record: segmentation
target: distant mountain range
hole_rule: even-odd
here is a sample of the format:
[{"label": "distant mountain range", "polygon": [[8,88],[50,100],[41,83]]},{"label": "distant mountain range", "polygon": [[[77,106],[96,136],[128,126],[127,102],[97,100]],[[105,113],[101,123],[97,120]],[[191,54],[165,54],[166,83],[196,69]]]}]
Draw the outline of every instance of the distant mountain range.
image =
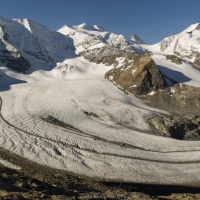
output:
[{"label": "distant mountain range", "polygon": [[[29,74],[38,70],[50,71],[58,77],[67,78],[73,77],[77,73],[83,77],[87,74],[80,72],[91,70],[80,66],[74,66],[68,61],[83,57],[91,63],[103,64],[109,66],[113,69],[105,71],[105,77],[125,91],[138,95],[145,95],[149,93],[154,97],[164,90],[172,87],[178,84],[186,84],[188,88],[192,86],[199,87],[200,85],[199,73],[200,67],[200,23],[193,24],[180,33],[163,39],[160,43],[149,45],[145,43],[134,33],[129,41],[124,36],[105,31],[103,27],[96,25],[92,26],[84,23],[79,25],[73,26],[65,25],[57,31],[53,31],[48,28],[29,19],[9,19],[4,17],[0,17],[0,62],[9,68],[21,72],[25,72]],[[168,93],[169,98],[168,103],[172,104],[171,93]],[[160,102],[162,98],[159,94],[159,99],[155,102]],[[173,102],[178,105],[180,103],[173,99]],[[198,94],[194,99],[198,98]],[[188,104],[191,104],[191,99]]]}]

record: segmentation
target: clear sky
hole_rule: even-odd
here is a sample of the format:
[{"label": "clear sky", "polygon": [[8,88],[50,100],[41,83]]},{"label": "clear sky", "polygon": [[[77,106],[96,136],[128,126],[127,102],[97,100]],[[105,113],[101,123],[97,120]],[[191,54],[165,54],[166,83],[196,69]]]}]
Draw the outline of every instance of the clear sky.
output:
[{"label": "clear sky", "polygon": [[57,30],[65,24],[70,25],[75,25],[85,23],[92,25],[96,24],[103,26],[105,30],[123,35],[128,39],[134,32],[146,42],[152,44],[160,41],[165,37],[181,32],[183,30],[191,24],[200,22],[200,0],[0,0],[0,15],[10,18],[29,18],[37,22],[47,26],[54,30]]}]

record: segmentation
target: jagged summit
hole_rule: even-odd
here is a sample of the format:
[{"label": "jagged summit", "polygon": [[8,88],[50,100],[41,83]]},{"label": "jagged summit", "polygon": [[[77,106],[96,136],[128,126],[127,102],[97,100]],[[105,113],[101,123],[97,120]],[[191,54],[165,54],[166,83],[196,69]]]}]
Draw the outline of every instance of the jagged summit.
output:
[{"label": "jagged summit", "polygon": [[91,49],[100,48],[107,44],[111,45],[115,47],[124,48],[128,47],[128,42],[123,35],[120,35],[113,33],[105,31],[102,27],[98,25],[94,25],[92,26],[85,23],[71,27],[67,25],[63,26],[62,28],[57,31],[62,34],[68,36],[73,39],[74,44],[76,48],[76,52],[78,53]]},{"label": "jagged summit", "polygon": [[60,32],[68,30],[69,32],[69,30],[73,30],[82,31],[80,30],[87,31],[101,31],[99,32],[105,31],[103,27],[100,25],[92,25],[94,26],[90,25],[86,24],[87,23],[83,23],[79,25],[71,26],[66,24],[59,29],[58,32]]},{"label": "jagged summit", "polygon": [[85,23],[81,23],[83,24],[72,26],[74,27],[70,27],[70,28],[74,28],[78,30],[82,29],[88,31],[104,31],[103,27],[99,25],[92,25],[94,26]]},{"label": "jagged summit", "polygon": [[62,26],[59,30],[61,29],[72,28],[74,27],[66,24]]},{"label": "jagged summit", "polygon": [[185,35],[189,35],[188,34],[190,35],[195,31],[199,32],[200,28],[200,23],[194,23],[196,24],[192,24],[185,29],[179,33],[174,35],[169,36],[163,39],[161,42],[169,38],[182,37]]},{"label": "jagged summit", "polygon": [[79,29],[84,29],[90,31],[95,31],[96,29],[92,26],[85,23],[81,23],[83,24],[73,26],[74,28]]},{"label": "jagged summit", "polygon": [[137,44],[145,44],[145,42],[141,39],[140,38],[137,34],[133,34],[131,37],[131,41]]}]

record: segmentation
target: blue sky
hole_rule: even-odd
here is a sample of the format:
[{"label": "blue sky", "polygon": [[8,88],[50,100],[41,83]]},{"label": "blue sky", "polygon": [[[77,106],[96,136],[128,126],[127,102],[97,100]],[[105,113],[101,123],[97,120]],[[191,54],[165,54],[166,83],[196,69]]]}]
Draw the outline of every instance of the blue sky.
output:
[{"label": "blue sky", "polygon": [[145,42],[152,44],[160,41],[165,37],[181,32],[183,30],[191,24],[200,22],[200,0],[0,0],[0,15],[10,18],[28,18],[47,26],[54,30],[57,30],[65,24],[72,25],[80,24],[84,22],[91,25],[97,24],[103,26],[108,31],[125,35],[128,39],[134,33],[138,34]]}]

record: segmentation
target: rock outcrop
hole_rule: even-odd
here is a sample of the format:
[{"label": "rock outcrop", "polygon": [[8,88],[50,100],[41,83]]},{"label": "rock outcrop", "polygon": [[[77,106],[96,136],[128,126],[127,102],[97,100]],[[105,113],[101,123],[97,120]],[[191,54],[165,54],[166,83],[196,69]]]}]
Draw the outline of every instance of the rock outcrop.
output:
[{"label": "rock outcrop", "polygon": [[118,64],[118,60],[117,62],[116,58],[120,58],[122,55],[123,50],[122,52],[120,49],[113,47],[109,45],[105,45],[104,47],[86,51],[80,53],[79,55],[83,56],[83,57],[91,62],[94,62],[98,64],[102,63],[109,66],[112,65],[117,66]]},{"label": "rock outcrop", "polygon": [[180,65],[181,63],[182,65],[182,61],[178,56],[172,55],[166,55],[166,59],[169,60],[170,60],[176,64]]},{"label": "rock outcrop", "polygon": [[79,54],[83,56],[91,62],[107,64],[109,66],[113,65],[114,68],[105,74],[105,78],[109,80],[123,90],[137,95],[144,95],[149,93],[153,91],[161,90],[167,87],[167,83],[164,77],[155,63],[149,56],[145,55],[138,55],[131,52],[123,51],[113,47],[109,45],[105,46],[105,47],[97,49],[86,51]]},{"label": "rock outcrop", "polygon": [[18,72],[25,72],[30,68],[30,64],[28,60],[27,60],[23,57],[17,57],[19,58],[10,59],[6,60],[6,66],[9,68]]},{"label": "rock outcrop", "polygon": [[149,120],[150,124],[152,124],[155,129],[163,136],[167,137],[171,137],[176,139],[193,140],[200,140],[200,116],[197,116],[192,115],[188,116],[183,116],[185,117],[177,116],[162,116],[153,118]]},{"label": "rock outcrop", "polygon": [[147,95],[143,97],[142,98],[147,101],[152,105],[168,111],[179,113],[179,109],[182,109],[191,108],[188,112],[189,114],[191,109],[192,112],[199,112],[200,110],[200,88],[183,84],[179,85],[180,84],[175,84],[175,85],[169,88],[159,91],[154,94],[150,95]]},{"label": "rock outcrop", "polygon": [[[109,79],[110,80],[119,87],[131,93],[138,95],[144,95],[154,91],[156,91],[160,89],[164,89],[167,85],[167,84],[163,76],[155,63],[150,57],[145,55],[143,56],[136,55],[132,55],[133,59],[129,61],[132,63],[127,62],[126,61],[124,66],[117,67],[106,73],[105,78]],[[127,60],[126,55],[130,53],[126,53],[124,56]],[[127,56],[130,57],[130,55]]]},{"label": "rock outcrop", "polygon": [[199,70],[200,72],[200,53],[198,52],[196,52],[195,55],[195,60],[193,64],[194,64],[195,68]]}]

